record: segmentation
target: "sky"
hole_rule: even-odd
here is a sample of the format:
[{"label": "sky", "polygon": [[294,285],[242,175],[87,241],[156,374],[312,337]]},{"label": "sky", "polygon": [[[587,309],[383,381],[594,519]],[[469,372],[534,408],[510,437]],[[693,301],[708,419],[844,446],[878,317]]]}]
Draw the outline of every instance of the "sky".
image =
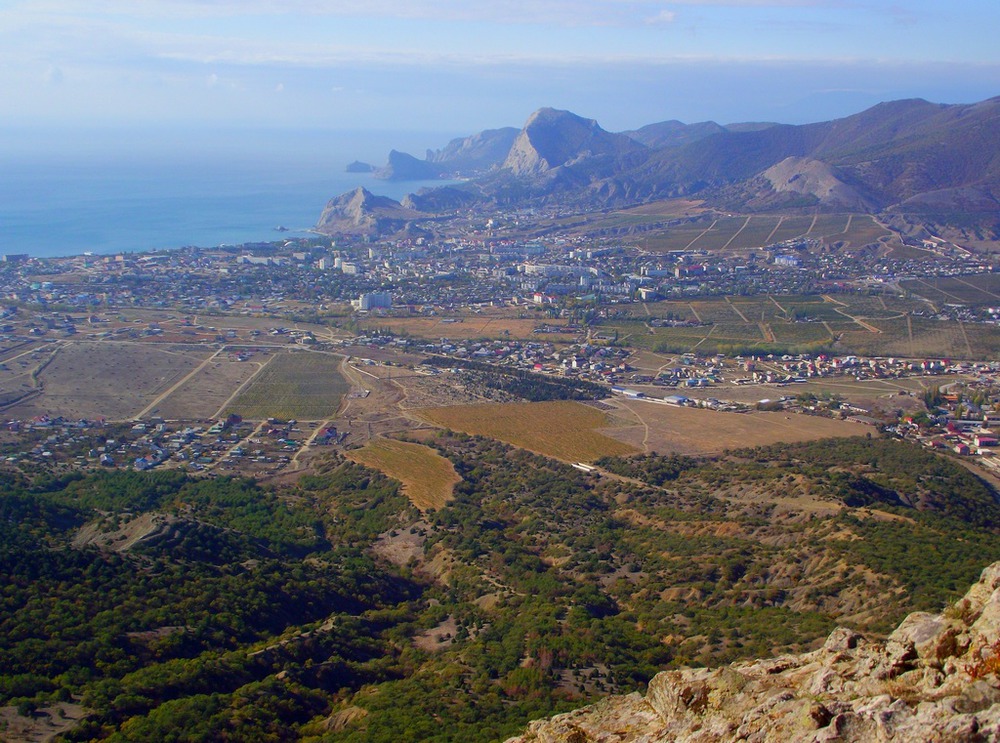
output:
[{"label": "sky", "polygon": [[216,135],[223,143],[242,130],[387,131],[463,135],[501,126],[520,126],[537,107],[551,106],[596,119],[606,130],[623,131],[666,119],[803,123],[849,115],[884,100],[918,97],[941,103],[969,103],[1000,94],[1000,4],[994,0],[678,0],[660,2],[621,0],[92,0],[0,0],[0,148],[28,146],[53,129],[115,139],[118,131],[171,133],[178,138]]}]

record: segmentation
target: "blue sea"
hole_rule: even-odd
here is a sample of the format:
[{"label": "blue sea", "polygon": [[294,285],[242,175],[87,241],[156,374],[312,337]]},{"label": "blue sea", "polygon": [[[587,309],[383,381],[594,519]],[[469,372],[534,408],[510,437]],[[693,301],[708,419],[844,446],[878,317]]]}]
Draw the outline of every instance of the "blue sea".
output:
[{"label": "blue sea", "polygon": [[120,141],[107,132],[76,144],[24,135],[24,147],[18,147],[17,133],[7,135],[0,149],[0,252],[48,257],[94,253],[139,252],[196,245],[202,247],[273,240],[302,235],[315,224],[328,199],[362,186],[375,193],[398,199],[432,183],[382,181],[368,174],[345,173],[345,166],[356,158],[377,166],[385,163],[389,148],[405,149],[422,158],[421,143],[429,147],[444,146],[449,136],[405,133],[241,132],[228,138],[151,138],[147,147],[140,136],[123,136]]}]

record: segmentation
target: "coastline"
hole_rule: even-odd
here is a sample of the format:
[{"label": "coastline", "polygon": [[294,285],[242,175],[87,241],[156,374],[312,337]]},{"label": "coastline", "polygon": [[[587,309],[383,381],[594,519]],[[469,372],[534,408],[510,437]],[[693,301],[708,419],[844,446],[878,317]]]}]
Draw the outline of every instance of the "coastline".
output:
[{"label": "coastline", "polygon": [[[169,162],[153,153],[146,157],[108,159],[97,157],[80,160],[25,156],[0,158],[0,254],[24,254],[39,258],[69,257],[85,254],[141,253],[190,247],[209,248],[313,235],[317,220],[328,200],[361,186],[375,194],[397,199],[424,187],[443,185],[449,181],[387,181],[365,174],[345,172],[349,157],[304,163],[299,157],[278,162],[273,151],[257,157],[225,153],[195,161]],[[276,232],[275,225],[285,225],[288,231]]]}]

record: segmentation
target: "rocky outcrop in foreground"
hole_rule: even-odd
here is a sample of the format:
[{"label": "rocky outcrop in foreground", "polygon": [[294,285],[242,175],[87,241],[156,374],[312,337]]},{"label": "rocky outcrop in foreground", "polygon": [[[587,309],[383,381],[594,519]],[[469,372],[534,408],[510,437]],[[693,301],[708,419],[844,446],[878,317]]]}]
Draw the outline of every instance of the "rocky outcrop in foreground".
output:
[{"label": "rocky outcrop in foreground", "polygon": [[1000,741],[1000,562],[986,569],[964,598],[942,614],[912,613],[885,641],[871,642],[849,629],[835,629],[821,649],[802,655],[740,663],[716,669],[694,669],[659,673],[650,683],[646,695],[614,696],[590,707],[531,724],[526,733],[507,743],[628,743],[744,741],[837,741],[865,743],[880,741]]}]

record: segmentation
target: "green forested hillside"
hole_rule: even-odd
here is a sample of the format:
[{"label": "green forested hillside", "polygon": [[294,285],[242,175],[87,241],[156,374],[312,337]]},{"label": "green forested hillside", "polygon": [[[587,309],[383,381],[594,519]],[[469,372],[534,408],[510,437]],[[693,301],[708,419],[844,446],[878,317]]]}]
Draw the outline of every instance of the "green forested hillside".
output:
[{"label": "green forested hillside", "polygon": [[180,740],[467,741],[504,739],[529,721],[609,693],[640,689],[655,672],[674,665],[708,664],[808,647],[839,623],[880,633],[913,609],[939,610],[1000,555],[996,493],[948,460],[898,441],[861,439],[759,448],[708,460],[658,456],[603,460],[601,477],[490,440],[444,433],[432,442],[464,478],[448,507],[420,515],[384,476],[335,457],[294,486],[270,488],[238,479],[194,479],[171,473],[105,473],[54,480],[0,480],[0,560],[6,578],[0,603],[0,702],[26,713],[61,701],[82,700],[91,716],[65,737],[70,740]]}]

